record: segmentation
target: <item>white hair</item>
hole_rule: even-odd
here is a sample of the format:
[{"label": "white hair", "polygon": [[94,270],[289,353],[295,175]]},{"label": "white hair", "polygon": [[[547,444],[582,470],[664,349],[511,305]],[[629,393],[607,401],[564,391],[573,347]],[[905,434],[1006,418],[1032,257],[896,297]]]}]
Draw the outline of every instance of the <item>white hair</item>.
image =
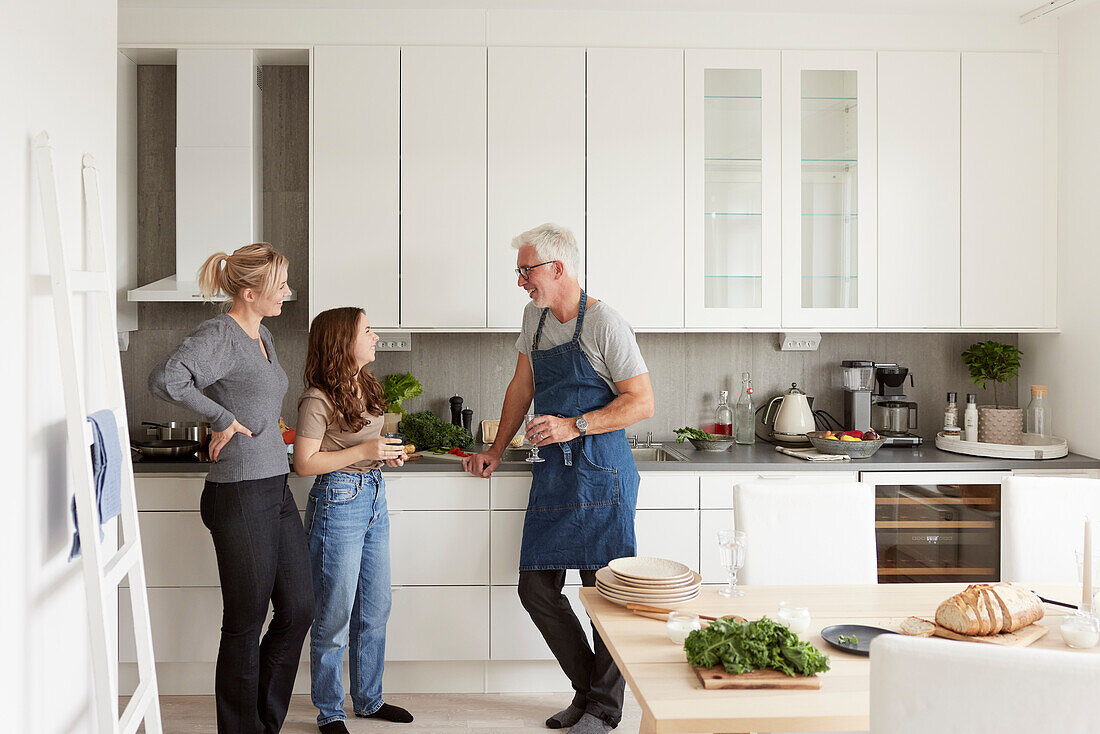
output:
[{"label": "white hair", "polygon": [[563,263],[567,275],[579,279],[580,265],[580,254],[573,232],[566,227],[553,223],[545,223],[514,237],[510,245],[517,250],[527,245],[533,246],[540,261],[559,261]]}]

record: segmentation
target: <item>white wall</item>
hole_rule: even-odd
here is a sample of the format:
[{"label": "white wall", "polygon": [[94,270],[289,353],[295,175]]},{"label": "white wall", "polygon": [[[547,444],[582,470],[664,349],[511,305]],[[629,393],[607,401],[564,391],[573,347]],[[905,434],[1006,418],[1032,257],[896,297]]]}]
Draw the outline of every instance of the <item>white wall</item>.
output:
[{"label": "white wall", "polygon": [[[807,15],[752,13],[467,10],[459,11],[414,11],[330,9],[278,9],[154,8],[124,7],[119,10],[119,43],[146,46],[165,44],[284,46],[323,44],[436,44],[447,45],[720,48],[820,48],[1055,52],[1057,24],[1051,19],[1021,25],[1012,13],[996,18],[973,16]],[[308,7],[308,0],[299,0],[299,6]]]},{"label": "white wall", "polygon": [[0,702],[4,731],[39,731],[55,734],[92,731],[88,633],[80,565],[66,563],[70,539],[68,469],[66,465],[62,397],[39,205],[29,146],[35,133],[48,129],[54,142],[62,213],[62,228],[70,258],[80,261],[83,250],[81,155],[92,152],[99,165],[108,237],[113,236],[115,217],[115,105],[117,22],[115,0],[6,0],[0,4],[0,191],[0,240],[5,263],[0,268],[0,291],[6,295],[0,318],[5,348],[0,364],[0,383],[6,387],[4,529],[0,536]]},{"label": "white wall", "polygon": [[1059,177],[1058,318],[1061,334],[1020,336],[1020,347],[1024,353],[1020,384],[1021,406],[1030,401],[1029,384],[1048,384],[1048,400],[1052,405],[1054,433],[1067,438],[1074,452],[1100,458],[1100,435],[1091,406],[1100,399],[1100,382],[1095,377],[1095,368],[1100,360],[1100,333],[1096,319],[1097,278],[1100,274],[1100,240],[1096,214],[1100,193],[1100,134],[1100,43],[1100,5],[1094,4],[1062,15],[1059,22]]}]

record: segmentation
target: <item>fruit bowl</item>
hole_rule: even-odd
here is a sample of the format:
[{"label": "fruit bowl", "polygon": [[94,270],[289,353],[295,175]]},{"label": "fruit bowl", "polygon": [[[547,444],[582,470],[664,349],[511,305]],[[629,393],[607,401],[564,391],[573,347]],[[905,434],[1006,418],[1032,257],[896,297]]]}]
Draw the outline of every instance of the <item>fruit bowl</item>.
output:
[{"label": "fruit bowl", "polygon": [[697,451],[710,452],[718,452],[727,451],[734,443],[734,439],[705,440],[690,438],[687,440],[694,446]]},{"label": "fruit bowl", "polygon": [[876,439],[853,441],[847,441],[825,438],[827,431],[813,431],[806,434],[813,446],[822,454],[846,455],[853,459],[868,458],[886,443],[886,437],[880,437]]}]

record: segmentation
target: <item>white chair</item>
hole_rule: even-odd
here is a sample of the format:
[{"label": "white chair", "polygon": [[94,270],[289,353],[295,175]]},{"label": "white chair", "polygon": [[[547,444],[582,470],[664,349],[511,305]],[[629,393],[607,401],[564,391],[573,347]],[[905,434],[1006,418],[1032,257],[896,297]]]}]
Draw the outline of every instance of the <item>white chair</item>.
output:
[{"label": "white chair", "polygon": [[870,484],[850,482],[814,483],[796,479],[786,480],[759,479],[738,484],[734,489],[734,520],[737,530],[744,530],[748,536],[745,563],[740,575],[742,583],[760,585],[845,584],[877,584],[874,487]]},{"label": "white chair", "polygon": [[[1001,579],[1008,581],[1067,583],[1078,583],[1074,550],[1082,550],[1085,516],[1100,522],[1100,479],[1069,477],[1007,477],[1002,484],[1001,517]],[[1100,546],[1094,536],[1093,553],[1100,556]]]},{"label": "white chair", "polygon": [[1100,730],[1100,667],[1100,656],[1080,652],[1007,647],[885,634],[872,641],[870,660],[870,734],[1002,734],[1048,732],[1060,734],[1086,734]]}]

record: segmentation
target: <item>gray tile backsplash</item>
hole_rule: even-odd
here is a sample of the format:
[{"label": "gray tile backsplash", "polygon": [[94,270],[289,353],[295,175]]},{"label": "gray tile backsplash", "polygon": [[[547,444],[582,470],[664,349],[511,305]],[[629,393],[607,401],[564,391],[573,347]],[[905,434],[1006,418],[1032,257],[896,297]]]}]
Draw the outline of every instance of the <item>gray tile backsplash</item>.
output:
[{"label": "gray tile backsplash", "polygon": [[[739,397],[742,371],[752,373],[757,406],[796,382],[815,398],[815,405],[841,418],[840,362],[846,358],[898,362],[914,371],[916,385],[910,397],[921,405],[920,434],[930,438],[940,426],[945,393],[976,391],[959,356],[968,345],[988,337],[1017,344],[1017,335],[943,334],[824,334],[817,352],[780,352],[778,334],[640,334],[637,339],[649,368],[656,401],[656,415],[627,431],[669,440],[675,427],[711,423],[718,390],[729,389],[731,402]],[[290,283],[300,300],[285,303],[282,316],[265,322],[275,335],[278,355],[291,381],[283,409],[288,422],[294,425],[308,330],[308,72],[304,67],[264,66],[263,137],[264,236],[291,259]],[[405,402],[408,410],[430,409],[446,419],[449,415],[448,397],[460,393],[477,420],[498,417],[504,394],[516,364],[515,333],[413,334],[410,352],[380,352],[373,368],[377,375],[410,371],[424,384],[424,396]],[[175,66],[139,66],[139,273],[142,284],[173,273],[175,265],[174,178],[175,114]],[[185,419],[179,410],[150,396],[145,386],[149,371],[201,321],[219,312],[216,306],[185,303],[141,303],[138,332],[133,333],[123,363],[130,423],[135,427],[142,420]],[[1015,384],[1002,394],[1015,396]],[[992,401],[989,390],[978,401]]]}]

